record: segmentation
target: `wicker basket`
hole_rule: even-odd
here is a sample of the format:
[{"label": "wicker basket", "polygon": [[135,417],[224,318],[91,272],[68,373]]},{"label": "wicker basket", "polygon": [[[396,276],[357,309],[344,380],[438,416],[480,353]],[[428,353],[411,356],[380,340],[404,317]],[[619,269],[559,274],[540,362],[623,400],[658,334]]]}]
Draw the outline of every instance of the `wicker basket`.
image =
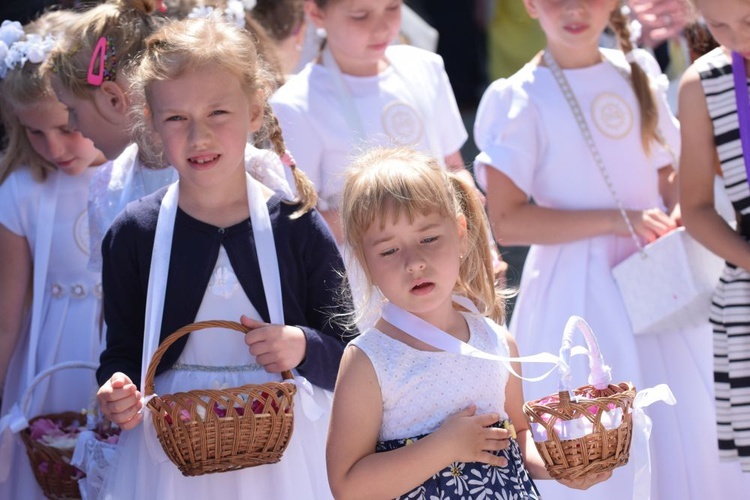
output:
[{"label": "wicker basket", "polygon": [[[34,475],[45,496],[51,499],[80,499],[81,496],[77,480],[84,476],[83,472],[69,464],[74,450],[62,450],[48,445],[40,441],[31,439],[30,426],[20,432],[21,438],[25,446]],[[51,367],[37,375],[26,390],[22,402],[22,407],[24,414],[28,414],[33,389],[43,380],[58,370],[73,368],[86,368],[95,370],[98,366],[94,363],[73,361],[58,364]],[[29,426],[37,420],[43,418],[61,422],[64,427],[77,422],[81,427],[86,425],[86,415],[81,412],[64,412],[62,413],[41,415],[33,418],[29,421]]]},{"label": "wicker basket", "polygon": [[[523,408],[530,425],[536,424],[544,428],[547,437],[546,441],[534,441],[548,471],[553,479],[574,479],[614,469],[628,463],[632,431],[632,408],[636,390],[630,382],[612,384],[609,369],[604,363],[595,337],[586,321],[573,315],[567,323],[560,352],[561,362],[559,366],[561,391],[557,394],[526,403]],[[571,376],[569,370],[570,351],[572,346],[572,336],[577,328],[583,333],[588,346],[591,371],[590,384],[571,390]],[[561,422],[583,419],[590,423],[591,431],[580,437],[562,440],[558,432]],[[608,429],[602,421],[606,413],[621,410],[621,421],[617,427]]]},{"label": "wicker basket", "polygon": [[[209,473],[222,472],[278,462],[289,442],[293,431],[293,401],[296,385],[286,382],[268,382],[261,384],[250,384],[235,388],[208,390],[199,390],[155,396],[148,401],[147,406],[151,412],[157,436],[166,454],[185,476],[195,476]],[[208,328],[225,328],[245,333],[249,330],[239,323],[227,321],[205,321],[187,325],[167,337],[155,352],[149,364],[144,385],[146,397],[154,394],[154,380],[156,369],[164,353],[175,341],[187,334]],[[293,378],[291,372],[287,371],[281,373],[285,381]]]}]

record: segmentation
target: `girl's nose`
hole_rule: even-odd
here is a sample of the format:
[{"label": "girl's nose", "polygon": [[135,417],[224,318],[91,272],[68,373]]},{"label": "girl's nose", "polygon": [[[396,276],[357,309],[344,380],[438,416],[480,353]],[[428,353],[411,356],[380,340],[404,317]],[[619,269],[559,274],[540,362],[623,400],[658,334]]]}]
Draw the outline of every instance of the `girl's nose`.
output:
[{"label": "girl's nose", "polygon": [[194,146],[200,146],[204,145],[208,143],[210,139],[210,132],[208,127],[197,121],[193,121],[190,128],[189,136],[190,144]]},{"label": "girl's nose", "polygon": [[424,260],[421,255],[417,252],[412,252],[407,256],[406,267],[408,272],[412,272],[419,271],[424,269],[426,265]]},{"label": "girl's nose", "polygon": [[50,158],[54,161],[64,160],[65,147],[61,140],[56,135],[51,135],[47,137],[47,147],[48,153]]}]

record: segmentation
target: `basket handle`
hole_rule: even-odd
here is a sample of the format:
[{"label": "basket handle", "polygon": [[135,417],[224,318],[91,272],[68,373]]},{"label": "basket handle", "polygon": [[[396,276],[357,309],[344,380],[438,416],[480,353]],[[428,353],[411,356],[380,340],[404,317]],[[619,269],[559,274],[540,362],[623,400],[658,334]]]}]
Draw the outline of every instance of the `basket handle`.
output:
[{"label": "basket handle", "polygon": [[573,342],[573,336],[576,330],[580,331],[583,335],[587,344],[590,370],[589,383],[598,389],[604,389],[609,385],[612,379],[610,367],[606,365],[599,348],[598,342],[593,332],[584,319],[578,316],[571,316],[567,322],[564,331],[559,355],[560,359],[558,369],[560,376],[560,392],[567,391],[572,391],[573,387],[569,364]]},{"label": "basket handle", "polygon": [[58,370],[72,368],[87,368],[95,370],[99,367],[98,363],[81,361],[69,361],[54,365],[44,370],[35,376],[32,380],[24,393],[21,406],[24,417],[28,414],[29,407],[33,390],[40,382]]},{"label": "basket handle", "polygon": [[[180,338],[190,333],[209,328],[223,328],[236,331],[244,334],[251,330],[238,322],[222,320],[206,320],[208,321],[195,322],[182,327],[167,337],[159,346],[156,350],[149,364],[146,374],[144,396],[147,397],[154,394],[154,379],[157,368],[164,354],[171,345]],[[291,380],[294,378],[291,371],[286,370],[281,372],[283,380]]]}]

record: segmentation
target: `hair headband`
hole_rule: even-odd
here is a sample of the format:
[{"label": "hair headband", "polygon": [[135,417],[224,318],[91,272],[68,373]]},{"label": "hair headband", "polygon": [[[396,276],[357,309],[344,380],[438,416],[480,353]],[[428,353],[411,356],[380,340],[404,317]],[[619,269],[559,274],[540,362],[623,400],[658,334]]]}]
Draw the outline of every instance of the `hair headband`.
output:
[{"label": "hair headband", "polygon": [[[87,74],[87,81],[90,85],[97,86],[101,86],[104,81],[114,81],[116,77],[116,65],[115,48],[110,36],[105,37],[103,36],[99,38],[92,53]],[[109,68],[106,66],[109,61]]]}]

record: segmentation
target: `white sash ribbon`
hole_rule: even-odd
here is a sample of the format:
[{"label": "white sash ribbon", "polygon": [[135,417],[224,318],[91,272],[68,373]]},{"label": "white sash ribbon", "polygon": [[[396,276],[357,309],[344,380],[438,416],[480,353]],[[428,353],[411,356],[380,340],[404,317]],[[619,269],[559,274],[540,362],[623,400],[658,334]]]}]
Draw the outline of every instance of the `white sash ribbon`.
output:
[{"label": "white sash ribbon", "polygon": [[[520,379],[532,382],[543,380],[562,364],[559,356],[546,352],[528,356],[522,356],[517,358],[492,354],[482,351],[462,341],[413,314],[388,301],[383,307],[381,317],[386,321],[404,332],[428,345],[447,352],[488,360],[499,361],[515,376]],[[553,365],[547,372],[540,376],[530,378],[524,377],[517,373],[512,366],[512,362],[547,363]],[[478,313],[476,306],[467,298],[454,295],[453,301],[473,312]],[[499,331],[500,326],[485,317],[486,324],[499,334],[504,334],[504,331]],[[571,355],[588,354],[588,350],[581,346],[574,346]]]},{"label": "white sash ribbon", "polygon": [[[178,204],[179,180],[168,187],[160,207],[157,223],[149,276],[140,389],[143,389],[149,363],[159,344],[160,335],[174,229]],[[270,217],[260,183],[247,173],[246,176],[248,203],[257,256],[271,324],[284,325],[283,305],[277,256]],[[306,416],[312,420],[318,419],[324,411],[313,399],[313,386],[303,377],[295,373],[294,382],[300,395],[301,405]],[[158,439],[151,419],[144,418],[144,429],[147,444],[153,458],[164,462],[167,458],[162,449],[156,445]],[[155,393],[147,398],[143,397],[143,412],[149,399],[157,395]]]}]

